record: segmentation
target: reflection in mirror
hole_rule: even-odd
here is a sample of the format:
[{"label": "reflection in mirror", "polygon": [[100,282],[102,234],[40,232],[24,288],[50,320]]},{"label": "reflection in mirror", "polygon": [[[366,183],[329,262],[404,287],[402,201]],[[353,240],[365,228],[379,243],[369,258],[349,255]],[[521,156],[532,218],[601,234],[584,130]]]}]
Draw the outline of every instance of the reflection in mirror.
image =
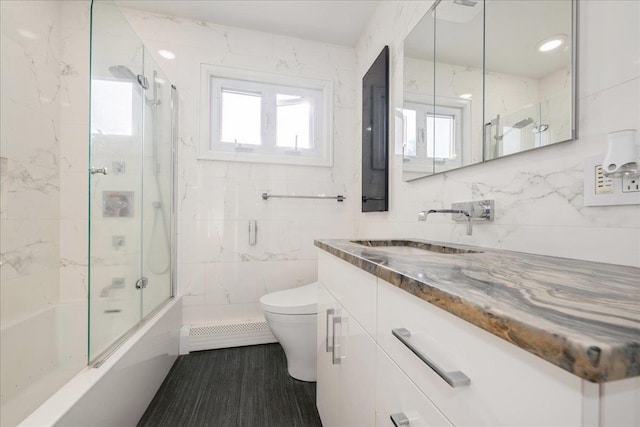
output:
[{"label": "reflection in mirror", "polygon": [[477,163],[482,161],[483,121],[482,113],[483,97],[483,1],[442,0],[420,21],[404,41],[404,131],[403,180],[407,181]]},{"label": "reflection in mirror", "polygon": [[486,25],[485,33],[485,160],[507,155],[567,140],[573,139],[572,94],[572,0],[541,0],[533,1],[511,0],[486,0]]},{"label": "reflection in mirror", "polygon": [[403,180],[408,181],[574,138],[575,122],[573,106],[575,97],[574,65],[575,0],[439,0],[404,40],[403,113]]}]

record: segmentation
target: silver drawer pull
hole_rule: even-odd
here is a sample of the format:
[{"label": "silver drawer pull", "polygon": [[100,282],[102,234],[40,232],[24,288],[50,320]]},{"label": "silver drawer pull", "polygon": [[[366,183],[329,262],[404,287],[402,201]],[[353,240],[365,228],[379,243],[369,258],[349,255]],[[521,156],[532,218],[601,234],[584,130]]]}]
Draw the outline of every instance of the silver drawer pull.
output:
[{"label": "silver drawer pull", "polygon": [[404,413],[395,413],[397,414],[392,414],[391,413],[390,418],[393,423],[394,427],[405,426],[410,426],[410,422],[409,420]]},{"label": "silver drawer pull", "polygon": [[392,334],[399,340],[434,371],[438,375],[453,388],[466,386],[470,385],[470,380],[462,371],[447,372],[441,368],[410,342],[411,332],[404,328],[392,329]]},{"label": "silver drawer pull", "polygon": [[345,357],[338,353],[338,351],[342,352],[341,345],[336,342],[336,325],[338,324],[342,325],[342,316],[333,316],[333,325],[332,348],[332,364],[334,365],[341,364],[341,362]]},{"label": "silver drawer pull", "polygon": [[332,308],[326,310],[326,331],[325,340],[326,348],[326,352],[328,352],[332,351],[333,347],[329,340],[329,318],[335,314],[335,310]]}]

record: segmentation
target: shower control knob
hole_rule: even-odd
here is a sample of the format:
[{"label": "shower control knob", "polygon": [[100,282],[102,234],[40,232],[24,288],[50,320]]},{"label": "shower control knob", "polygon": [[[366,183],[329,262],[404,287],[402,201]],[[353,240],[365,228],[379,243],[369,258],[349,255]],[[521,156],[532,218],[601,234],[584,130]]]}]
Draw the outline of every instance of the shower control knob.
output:
[{"label": "shower control knob", "polygon": [[135,285],[136,289],[145,289],[148,283],[148,278],[144,276],[143,276],[136,281]]},{"label": "shower control knob", "polygon": [[92,167],[90,168],[90,172],[93,176],[93,174],[101,173],[100,174],[106,175],[108,174],[108,170],[106,167],[100,168],[96,168]]}]

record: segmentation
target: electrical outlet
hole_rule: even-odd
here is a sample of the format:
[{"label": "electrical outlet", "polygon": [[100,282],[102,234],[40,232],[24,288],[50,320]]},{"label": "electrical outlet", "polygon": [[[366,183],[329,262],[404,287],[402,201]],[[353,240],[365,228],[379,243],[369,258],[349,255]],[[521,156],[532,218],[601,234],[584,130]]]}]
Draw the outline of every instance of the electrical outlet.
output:
[{"label": "electrical outlet", "polygon": [[584,167],[584,185],[583,194],[584,206],[603,206],[626,205],[640,205],[640,178],[632,178],[608,177],[604,175],[601,165],[605,154],[585,158]]},{"label": "electrical outlet", "polygon": [[622,180],[622,193],[640,192],[640,178],[638,177],[633,178],[629,177],[623,177]]},{"label": "electrical outlet", "polygon": [[603,169],[601,165],[596,165],[595,170],[595,194],[610,194],[614,193],[613,179],[608,177],[604,175]]}]

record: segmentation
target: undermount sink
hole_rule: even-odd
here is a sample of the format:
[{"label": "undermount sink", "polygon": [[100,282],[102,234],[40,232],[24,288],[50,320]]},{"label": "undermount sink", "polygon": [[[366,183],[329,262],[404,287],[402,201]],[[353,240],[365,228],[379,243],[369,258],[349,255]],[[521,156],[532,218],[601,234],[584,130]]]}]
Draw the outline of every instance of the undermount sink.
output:
[{"label": "undermount sink", "polygon": [[463,254],[482,253],[482,251],[473,250],[449,246],[439,245],[421,242],[406,240],[356,240],[351,242],[367,247],[397,255],[428,255],[429,252],[441,254]]}]

